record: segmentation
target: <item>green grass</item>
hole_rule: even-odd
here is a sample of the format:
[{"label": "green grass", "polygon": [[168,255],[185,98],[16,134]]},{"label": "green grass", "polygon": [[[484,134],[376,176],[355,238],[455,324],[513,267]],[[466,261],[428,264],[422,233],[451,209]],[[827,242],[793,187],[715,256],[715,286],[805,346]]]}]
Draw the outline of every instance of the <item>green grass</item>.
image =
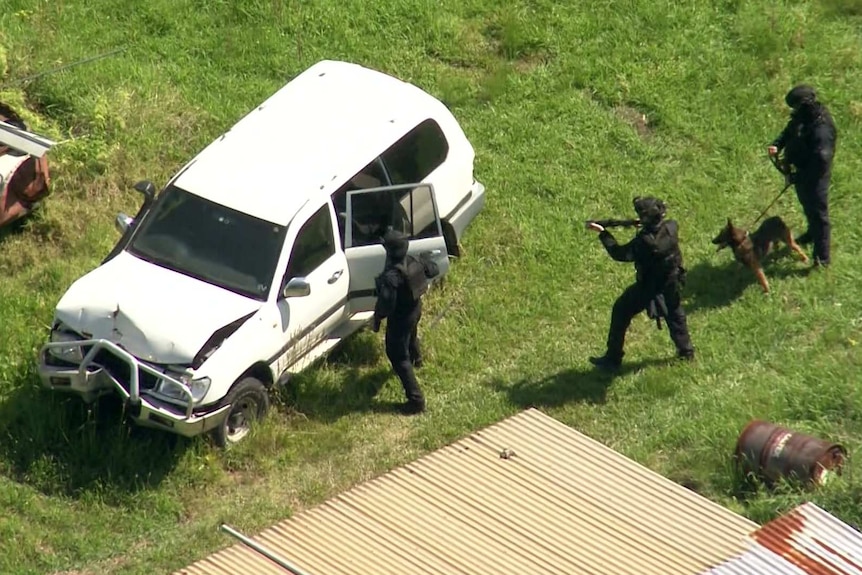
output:
[{"label": "green grass", "polygon": [[[856,0],[794,2],[713,0],[693,3],[647,0],[616,2],[355,0],[314,2],[162,0],[132,3],[116,0],[32,2],[0,0],[0,97],[20,108],[33,129],[65,142],[53,152],[54,192],[39,215],[0,241],[0,573],[168,573],[232,542],[215,528],[223,520],[249,533],[531,405],[708,497],[761,523],[809,498],[846,521],[861,521],[859,467],[853,458],[843,479],[815,492],[757,490],[744,496],[730,459],[738,433],[751,418],[761,418],[842,442],[854,456],[860,448],[862,309],[859,219],[862,44],[858,36],[862,3]],[[118,237],[111,224],[117,210],[135,213],[139,200],[130,185],[145,177],[161,184],[189,158],[302,69],[323,58],[352,60],[412,81],[450,104],[477,149],[476,175],[488,188],[487,207],[465,237],[466,256],[457,262],[444,289],[429,294],[422,331],[430,364],[419,373],[431,412],[409,419],[370,410],[372,403],[401,399],[400,387],[387,368],[380,336],[365,331],[330,361],[303,374],[278,398],[272,417],[244,444],[222,453],[203,440],[190,441],[122,425],[119,406],[109,401],[94,408],[40,390],[34,364],[58,299],[72,281],[99,263]],[[829,273],[802,274],[803,266],[786,256],[767,267],[774,294],[764,297],[747,273],[709,243],[728,216],[747,226],[782,187],[766,157],[765,147],[787,120],[783,94],[799,80],[816,85],[835,116],[841,136],[832,189],[835,262]],[[692,365],[665,365],[673,350],[666,333],[639,317],[630,330],[626,358],[634,367],[613,380],[590,371],[586,356],[602,351],[612,301],[633,277],[630,267],[612,262],[581,222],[598,216],[629,216],[633,194],[659,194],[679,221],[689,278],[685,300],[699,360]],[[119,47],[124,53],[21,84],[7,82]],[[790,192],[772,209],[799,231],[802,215]]]}]

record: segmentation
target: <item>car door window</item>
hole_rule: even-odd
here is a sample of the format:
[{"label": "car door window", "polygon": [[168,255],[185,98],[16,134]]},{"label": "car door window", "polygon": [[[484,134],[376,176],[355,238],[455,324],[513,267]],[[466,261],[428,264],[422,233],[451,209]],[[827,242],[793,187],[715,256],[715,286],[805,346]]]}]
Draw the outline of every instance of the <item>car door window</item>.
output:
[{"label": "car door window", "polygon": [[305,222],[298,232],[290,255],[284,282],[296,277],[304,277],[308,275],[335,253],[335,246],[332,223],[329,206],[327,203]]},{"label": "car door window", "polygon": [[345,255],[349,274],[349,315],[373,310],[376,301],[375,290],[375,279],[384,267],[386,254],[378,235],[385,230],[377,229],[371,239],[362,236],[362,230],[357,229],[353,216],[354,208],[362,209],[363,204],[384,205],[398,204],[400,215],[407,217],[403,222],[402,231],[407,231],[409,238],[408,253],[418,257],[427,257],[436,264],[441,274],[446,274],[449,265],[448,254],[437,209],[433,186],[430,182],[350,191],[347,195],[347,210],[348,214]]},{"label": "car door window", "polygon": [[438,216],[431,184],[412,184],[351,191],[348,195],[348,213],[350,220],[345,246],[346,248],[380,243],[383,234],[390,228],[404,233],[411,239],[419,239],[442,236],[442,230]]},{"label": "car door window", "polygon": [[340,239],[342,248],[344,247],[346,215],[346,198],[347,192],[360,189],[373,188],[388,185],[389,182],[383,167],[379,159],[375,159],[349,180],[340,188],[332,194],[332,198],[338,222]]},{"label": "car door window", "polygon": [[438,123],[430,118],[419,124],[400,139],[380,156],[390,178],[391,184],[404,184],[421,182],[431,173],[444,162],[448,154],[449,145]]}]

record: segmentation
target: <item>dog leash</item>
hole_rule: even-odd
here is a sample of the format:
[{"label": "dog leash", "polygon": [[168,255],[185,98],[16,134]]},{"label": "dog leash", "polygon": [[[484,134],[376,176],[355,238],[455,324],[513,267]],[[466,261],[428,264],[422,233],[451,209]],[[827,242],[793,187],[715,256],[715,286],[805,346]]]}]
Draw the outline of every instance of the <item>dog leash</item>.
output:
[{"label": "dog leash", "polygon": [[781,191],[773,200],[760,214],[752,223],[749,227],[749,229],[753,228],[768,211],[778,200],[787,190],[790,186],[792,182],[788,181],[788,182]]},{"label": "dog leash", "polygon": [[783,166],[775,156],[769,156],[771,161],[774,166],[785,178],[785,186],[773,200],[759,215],[751,224],[748,229],[752,229],[769,210],[787,190],[793,182],[791,175]]}]

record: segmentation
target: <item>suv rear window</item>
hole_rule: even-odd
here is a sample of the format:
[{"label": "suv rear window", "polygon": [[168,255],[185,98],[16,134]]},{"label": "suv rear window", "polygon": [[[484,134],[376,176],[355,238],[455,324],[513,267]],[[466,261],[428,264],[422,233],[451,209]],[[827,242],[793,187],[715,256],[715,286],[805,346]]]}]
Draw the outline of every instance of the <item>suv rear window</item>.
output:
[{"label": "suv rear window", "polygon": [[449,145],[439,125],[432,119],[427,119],[406,134],[381,155],[393,185],[415,183],[419,183],[444,162],[448,154]]}]

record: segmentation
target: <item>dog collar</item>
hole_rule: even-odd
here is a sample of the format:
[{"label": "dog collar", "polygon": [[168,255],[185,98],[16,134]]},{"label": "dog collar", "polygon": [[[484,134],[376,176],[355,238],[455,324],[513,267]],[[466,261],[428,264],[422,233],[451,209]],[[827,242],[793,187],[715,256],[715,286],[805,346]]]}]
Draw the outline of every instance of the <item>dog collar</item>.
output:
[{"label": "dog collar", "polygon": [[744,235],[742,240],[738,242],[732,241],[727,243],[732,247],[736,247],[741,246],[744,241],[749,238],[749,232],[745,231]]}]

